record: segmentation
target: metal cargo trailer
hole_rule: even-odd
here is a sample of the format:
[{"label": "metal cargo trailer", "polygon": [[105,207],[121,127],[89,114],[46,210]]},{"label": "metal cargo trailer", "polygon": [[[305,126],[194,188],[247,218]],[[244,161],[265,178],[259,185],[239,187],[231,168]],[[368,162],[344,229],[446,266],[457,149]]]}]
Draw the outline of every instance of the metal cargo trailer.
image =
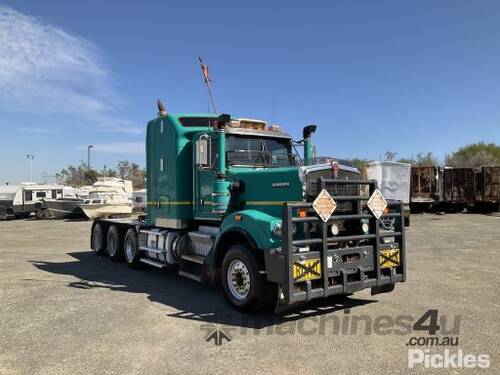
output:
[{"label": "metal cargo trailer", "polygon": [[412,210],[417,207],[422,208],[437,204],[442,200],[442,170],[438,167],[411,167],[411,200]]},{"label": "metal cargo trailer", "polygon": [[443,174],[443,201],[448,204],[463,205],[471,207],[474,206],[474,170],[471,168],[445,168]]},{"label": "metal cargo trailer", "polygon": [[500,202],[500,166],[496,167],[485,167],[479,168],[474,171],[474,198],[477,204],[490,205],[495,206],[497,210]]}]

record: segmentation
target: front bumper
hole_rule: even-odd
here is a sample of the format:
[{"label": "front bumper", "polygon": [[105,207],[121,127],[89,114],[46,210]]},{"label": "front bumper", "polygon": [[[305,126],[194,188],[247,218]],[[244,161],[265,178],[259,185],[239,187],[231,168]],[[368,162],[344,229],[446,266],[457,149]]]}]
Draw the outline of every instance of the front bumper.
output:
[{"label": "front bumper", "polygon": [[[404,227],[404,212],[403,203],[398,201],[388,202],[391,211],[379,219],[362,209],[362,202],[367,200],[370,196],[332,196],[337,201],[355,200],[359,202],[357,214],[335,214],[325,223],[317,216],[310,203],[285,203],[283,209],[283,242],[281,248],[265,252],[264,256],[268,280],[280,285],[282,293],[280,304],[292,304],[339,294],[348,294],[368,288],[372,288],[372,294],[390,291],[396,282],[404,282],[406,278],[406,269]],[[328,226],[335,221],[362,220],[368,220],[370,229],[368,234],[329,236]],[[302,223],[319,227],[319,233],[304,239],[294,239],[293,224]],[[369,185],[370,195],[376,188],[376,181],[344,181],[320,179],[322,189],[328,184],[344,184]],[[381,231],[380,220],[386,218],[394,218],[394,225],[391,231]],[[397,253],[398,260],[395,264],[384,262],[384,255],[387,251]],[[294,212],[299,209],[307,209],[307,217],[295,217]],[[297,268],[302,268],[306,277],[297,277]]]}]

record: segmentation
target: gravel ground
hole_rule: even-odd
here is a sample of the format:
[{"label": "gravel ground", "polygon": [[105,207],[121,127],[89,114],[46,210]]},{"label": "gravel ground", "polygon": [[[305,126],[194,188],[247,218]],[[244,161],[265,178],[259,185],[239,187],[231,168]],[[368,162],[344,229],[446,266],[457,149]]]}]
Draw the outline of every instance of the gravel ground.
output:
[{"label": "gravel ground", "polygon": [[[500,216],[461,214],[440,215],[412,215],[412,225],[407,231],[408,282],[398,285],[393,293],[371,296],[368,290],[349,297],[324,300],[300,307],[282,315],[268,314],[249,317],[235,313],[225,302],[220,287],[207,286],[178,276],[171,271],[151,269],[132,271],[127,266],[95,255],[89,249],[90,221],[25,220],[0,222],[0,374],[102,374],[227,373],[305,374],[312,373],[395,373],[424,372],[423,367],[408,369],[408,341],[413,336],[425,336],[425,333],[392,329],[391,322],[405,321],[412,324],[429,309],[437,309],[442,327],[452,331],[453,323],[459,322],[458,330],[443,335],[458,337],[458,346],[448,348],[454,353],[488,354],[491,362],[490,373],[500,373],[500,343],[494,340],[500,331],[500,275]],[[204,339],[213,331],[222,338],[222,346]],[[440,369],[439,373],[473,373],[479,370]],[[424,346],[432,353],[442,353],[445,348]],[[359,320],[358,329],[354,332],[352,323]],[[376,327],[383,320],[388,326]]]}]

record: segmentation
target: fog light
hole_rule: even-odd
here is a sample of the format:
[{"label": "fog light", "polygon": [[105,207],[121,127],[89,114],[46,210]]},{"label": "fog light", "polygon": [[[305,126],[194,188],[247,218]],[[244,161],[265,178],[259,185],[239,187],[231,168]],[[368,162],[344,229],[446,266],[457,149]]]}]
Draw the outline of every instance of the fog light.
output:
[{"label": "fog light", "polygon": [[281,238],[282,232],[282,224],[280,223],[276,223],[273,228],[272,231],[275,237],[280,238]]},{"label": "fog light", "polygon": [[332,224],[330,228],[330,231],[333,236],[337,236],[339,233],[339,228],[337,224]]},{"label": "fog light", "polygon": [[369,227],[368,223],[362,223],[362,227],[361,227],[364,234],[368,234],[369,232]]}]

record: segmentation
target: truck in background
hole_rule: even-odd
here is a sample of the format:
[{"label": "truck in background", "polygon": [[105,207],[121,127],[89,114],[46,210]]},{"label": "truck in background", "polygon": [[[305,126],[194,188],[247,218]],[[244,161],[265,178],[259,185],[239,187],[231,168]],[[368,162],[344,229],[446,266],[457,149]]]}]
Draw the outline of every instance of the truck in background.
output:
[{"label": "truck in background", "polygon": [[[147,124],[146,146],[147,160],[147,216],[146,220],[96,219],[92,224],[91,246],[97,254],[109,256],[113,260],[125,260],[133,269],[145,264],[159,268],[175,267],[179,275],[198,281],[214,282],[221,280],[226,298],[235,309],[248,312],[265,309],[278,305],[290,305],[335,295],[350,294],[370,287],[373,294],[393,291],[396,283],[406,281],[405,242],[402,202],[386,200],[373,180],[362,180],[357,169],[340,166],[335,162],[322,165],[311,165],[313,147],[311,137],[317,126],[311,125],[304,128],[301,142],[304,146],[303,167],[299,167],[293,154],[292,138],[276,126],[269,126],[264,121],[249,119],[233,119],[228,115],[215,116],[210,114],[167,114],[159,104],[159,116]],[[381,230],[380,221],[385,218],[395,218],[393,230]]]}]

